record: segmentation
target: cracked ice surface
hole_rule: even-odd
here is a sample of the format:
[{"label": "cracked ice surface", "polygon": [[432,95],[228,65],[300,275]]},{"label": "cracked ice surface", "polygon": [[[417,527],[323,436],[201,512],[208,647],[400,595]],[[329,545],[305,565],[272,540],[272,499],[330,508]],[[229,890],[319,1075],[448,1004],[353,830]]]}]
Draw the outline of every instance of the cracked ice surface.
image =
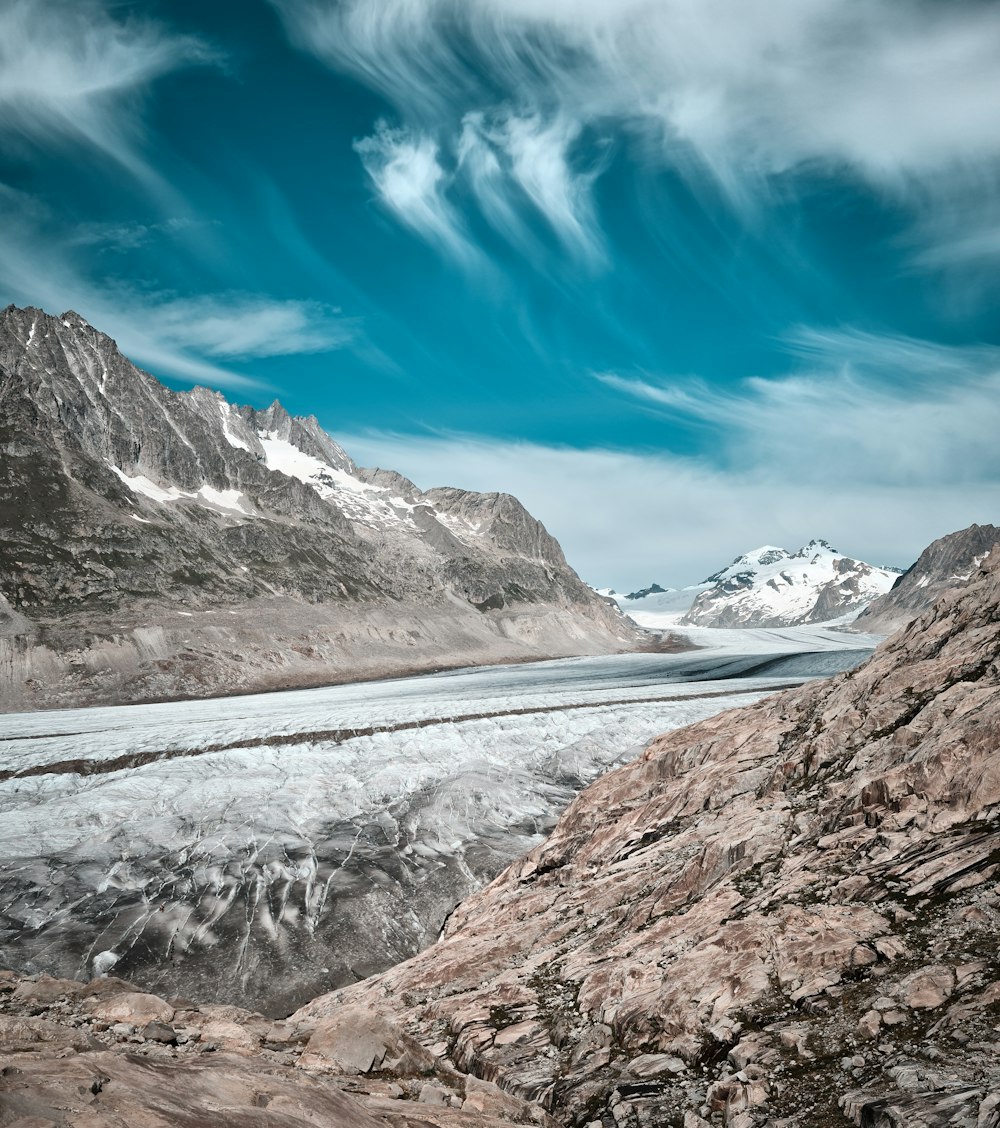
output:
[{"label": "cracked ice surface", "polygon": [[490,668],[382,682],[216,700],[8,716],[0,749],[0,771],[18,773],[0,782],[0,964],[81,977],[113,970],[158,992],[232,1001],[278,1014],[325,989],[384,968],[431,943],[453,904],[539,840],[577,792],[600,773],[634,756],[652,736],[759,697],[774,687],[853,664],[864,656],[864,639],[783,632],[720,632],[710,649],[682,655],[626,655]]}]

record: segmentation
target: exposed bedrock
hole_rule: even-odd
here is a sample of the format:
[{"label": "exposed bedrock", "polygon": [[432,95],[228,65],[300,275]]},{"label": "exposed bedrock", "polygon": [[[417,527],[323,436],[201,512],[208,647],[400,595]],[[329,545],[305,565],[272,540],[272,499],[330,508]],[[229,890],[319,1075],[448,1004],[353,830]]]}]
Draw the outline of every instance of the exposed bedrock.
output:
[{"label": "exposed bedrock", "polygon": [[518,1124],[553,1125],[542,1110],[474,1077],[462,1076],[391,1023],[372,1014],[349,1013],[347,1026],[332,1024],[318,1038],[292,1023],[271,1021],[236,1007],[197,1005],[184,998],[167,999],[144,993],[122,979],[104,978],[87,985],[46,976],[21,978],[0,970],[0,1124],[5,1128],[284,1128],[508,1128]]}]

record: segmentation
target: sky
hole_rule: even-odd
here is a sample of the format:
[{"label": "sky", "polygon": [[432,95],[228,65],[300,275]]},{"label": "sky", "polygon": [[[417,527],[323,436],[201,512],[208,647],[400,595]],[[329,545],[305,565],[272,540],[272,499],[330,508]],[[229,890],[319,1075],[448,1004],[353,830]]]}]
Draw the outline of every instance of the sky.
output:
[{"label": "sky", "polygon": [[582,577],[598,587],[693,584],[747,549],[770,542],[793,549],[817,536],[870,563],[906,566],[937,535],[1000,518],[1000,6],[993,0],[212,0],[0,0],[0,302],[79,312],[138,363],[176,389],[204,383],[237,401],[315,415],[361,464],[396,468],[419,484],[512,492],[549,527]]}]

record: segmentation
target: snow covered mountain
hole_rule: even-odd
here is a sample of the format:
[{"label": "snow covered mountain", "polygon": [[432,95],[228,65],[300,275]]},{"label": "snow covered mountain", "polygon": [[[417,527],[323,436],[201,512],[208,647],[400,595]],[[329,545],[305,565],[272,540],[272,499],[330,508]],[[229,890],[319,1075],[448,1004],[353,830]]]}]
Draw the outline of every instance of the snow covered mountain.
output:
[{"label": "snow covered mountain", "polygon": [[681,625],[721,627],[776,627],[827,621],[856,612],[873,599],[889,590],[898,576],[897,571],[855,560],[836,551],[825,540],[813,540],[795,552],[767,545],[737,557],[731,564],[710,576],[704,582],[708,586],[695,598],[689,611],[680,621]]},{"label": "snow covered mountain", "polygon": [[360,469],[313,418],[293,418],[276,402],[265,410],[234,406],[208,388],[173,393],[122,356],[113,341],[72,311],[57,317],[11,306],[0,312],[0,704],[16,707],[194,696],[344,680],[429,667],[615,650],[630,643],[630,625],[577,578],[553,537],[511,496],[438,489],[423,492],[395,471]]}]

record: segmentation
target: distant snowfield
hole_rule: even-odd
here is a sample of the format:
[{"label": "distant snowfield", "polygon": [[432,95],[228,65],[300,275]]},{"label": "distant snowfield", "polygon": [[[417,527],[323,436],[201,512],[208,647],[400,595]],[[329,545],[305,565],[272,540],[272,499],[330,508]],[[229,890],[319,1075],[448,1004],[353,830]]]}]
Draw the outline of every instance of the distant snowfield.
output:
[{"label": "distant snowfield", "polygon": [[[667,631],[688,639],[693,645],[714,650],[742,649],[748,652],[757,647],[767,650],[777,645],[797,646],[809,650],[823,651],[843,649],[846,640],[851,640],[848,645],[872,649],[885,639],[886,635],[842,630],[857,619],[858,611],[851,611],[840,617],[821,623],[784,627],[754,628],[700,627],[680,623],[688,609],[631,609],[626,606],[621,610],[641,627],[652,630]],[[650,600],[661,598],[653,595]]]},{"label": "distant snowfield", "polygon": [[658,629],[669,629],[675,626],[691,608],[694,601],[701,592],[710,590],[712,584],[703,584],[690,587],[654,593],[635,599],[629,599],[619,594],[612,596],[606,588],[598,593],[613,598],[623,612],[642,626]]},{"label": "distant snowfield", "polygon": [[278,1013],[323,989],[385,967],[430,942],[453,904],[541,838],[575,794],[602,772],[635,756],[652,736],[758,699],[776,687],[857,664],[874,640],[820,628],[732,631],[684,628],[704,649],[684,654],[636,654],[487,668],[373,683],[205,701],[9,715],[4,718],[0,773],[16,773],[0,782],[0,965],[82,976],[111,969],[155,989],[226,999]]}]

